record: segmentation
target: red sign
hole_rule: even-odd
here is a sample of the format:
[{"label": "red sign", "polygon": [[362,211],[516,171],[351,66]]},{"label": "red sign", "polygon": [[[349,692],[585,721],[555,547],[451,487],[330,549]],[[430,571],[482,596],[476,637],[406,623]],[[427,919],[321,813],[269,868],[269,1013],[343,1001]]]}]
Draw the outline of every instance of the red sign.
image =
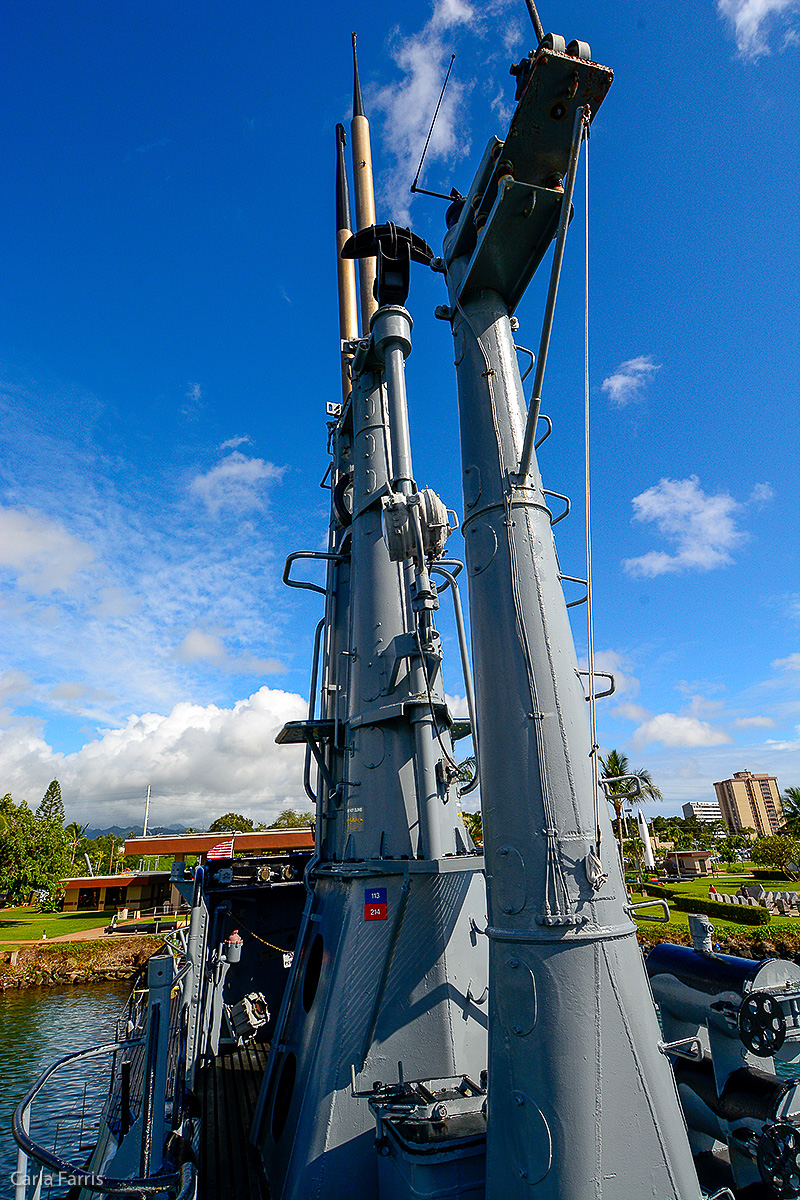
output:
[{"label": "red sign", "polygon": [[364,919],[367,921],[382,920],[387,920],[387,888],[369,888],[365,890],[365,900]]}]

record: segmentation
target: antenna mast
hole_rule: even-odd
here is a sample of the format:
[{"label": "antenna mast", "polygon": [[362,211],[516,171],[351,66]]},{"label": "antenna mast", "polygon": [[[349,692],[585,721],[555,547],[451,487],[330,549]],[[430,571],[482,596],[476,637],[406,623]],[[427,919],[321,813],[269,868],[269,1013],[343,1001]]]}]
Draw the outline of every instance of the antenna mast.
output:
[{"label": "antenna mast", "polygon": [[[353,115],[351,123],[351,130],[354,176],[355,212],[357,231],[376,224],[370,130],[369,123],[364,111],[356,53],[356,35],[354,31],[352,38],[354,81]],[[369,335],[369,323],[377,308],[374,290],[377,263],[371,258],[361,258],[359,262],[359,274],[362,336]]]},{"label": "antenna mast", "polygon": [[[343,124],[336,125],[337,150],[336,177],[336,240],[340,338],[342,342],[358,337],[358,319],[354,260],[342,258],[341,251],[352,232],[350,201],[345,158],[346,134]],[[342,379],[343,401],[346,401],[351,391],[351,384],[344,357],[342,361]]]}]

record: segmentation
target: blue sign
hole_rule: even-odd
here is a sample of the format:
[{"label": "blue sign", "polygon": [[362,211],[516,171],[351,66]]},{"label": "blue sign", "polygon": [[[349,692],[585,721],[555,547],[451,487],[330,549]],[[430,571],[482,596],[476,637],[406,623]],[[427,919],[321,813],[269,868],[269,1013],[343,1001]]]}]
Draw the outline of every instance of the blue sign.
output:
[{"label": "blue sign", "polygon": [[365,904],[383,904],[387,903],[387,888],[369,888],[365,890]]}]

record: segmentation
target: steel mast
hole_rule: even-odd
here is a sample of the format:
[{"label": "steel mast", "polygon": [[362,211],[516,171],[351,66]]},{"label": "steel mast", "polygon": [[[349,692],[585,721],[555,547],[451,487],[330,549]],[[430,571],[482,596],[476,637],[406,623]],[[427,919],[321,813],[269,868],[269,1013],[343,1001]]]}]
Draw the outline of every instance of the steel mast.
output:
[{"label": "steel mast", "polygon": [[486,942],[474,932],[486,909],[482,862],[463,825],[458,802],[448,713],[441,680],[441,643],[433,620],[438,601],[430,570],[444,548],[449,519],[440,500],[413,480],[403,364],[411,349],[411,319],[405,307],[411,260],[429,262],[433,252],[406,231],[375,225],[360,230],[343,248],[348,256],[377,267],[377,307],[368,337],[345,343],[353,389],[343,405],[331,405],[332,501],[328,551],[299,556],[327,560],[319,717],[311,703],[308,721],[287,724],[277,740],[306,743],[318,767],[316,855],[308,877],[309,897],[252,1130],[274,1199],[372,1200],[379,1194],[374,1116],[369,1103],[386,1083],[482,1075],[486,1057]]},{"label": "steel mast", "polygon": [[[453,322],[461,432],[466,553],[480,744],[480,774],[489,913],[490,1001],[486,1200],[533,1197],[550,1200],[697,1200],[700,1193],[670,1066],[659,1050],[659,1030],[606,809],[593,792],[588,721],[551,526],[556,520],[535,459],[510,317],[555,234],[562,249],[582,134],[611,84],[612,72],[591,62],[588,46],[550,34],[516,69],[519,102],[504,143],[492,139],[466,200],[451,205],[442,263],[450,291],[450,307],[438,312]],[[547,342],[542,338],[532,411],[537,406]],[[551,322],[558,276],[554,271],[545,323]]]}]

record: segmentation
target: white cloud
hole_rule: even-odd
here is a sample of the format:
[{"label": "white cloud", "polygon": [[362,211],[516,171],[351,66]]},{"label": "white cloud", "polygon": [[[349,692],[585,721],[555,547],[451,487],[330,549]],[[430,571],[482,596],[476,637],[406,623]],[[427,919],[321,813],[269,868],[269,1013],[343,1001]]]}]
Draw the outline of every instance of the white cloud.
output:
[{"label": "white cloud", "polygon": [[774,727],[776,723],[774,719],[768,716],[753,716],[751,717],[739,718],[735,721],[735,725],[741,728]]},{"label": "white cloud", "polygon": [[239,435],[230,438],[220,444],[219,450],[236,449],[241,445],[251,443],[251,438],[246,435]]},{"label": "white cloud", "polygon": [[[451,51],[452,34],[458,27],[471,24],[475,18],[475,10],[463,0],[435,0],[432,15],[421,31],[395,45],[393,56],[403,75],[400,81],[381,89],[372,99],[372,107],[384,115],[383,132],[384,146],[396,163],[381,187],[392,219],[404,224],[408,222],[409,188],[414,178],[444,80]],[[443,191],[443,185],[424,181],[430,178],[430,167],[437,162],[451,163],[468,152],[470,146],[463,127],[469,85],[451,76],[428,148],[420,185]]]},{"label": "white cloud", "polygon": [[206,407],[203,401],[201,386],[197,383],[189,383],[187,386],[188,390],[185,394],[185,398],[188,403],[181,408],[181,414],[191,420],[197,419],[201,410]]},{"label": "white cloud", "polygon": [[0,678],[0,699],[17,697],[26,694],[30,688],[31,682],[30,678],[22,672],[13,669],[5,672]]},{"label": "white cloud", "polygon": [[649,710],[639,705],[626,702],[615,706],[612,711],[614,715],[620,718],[635,721],[641,723],[649,719],[652,715]]},{"label": "white cloud", "polygon": [[208,633],[200,629],[192,629],[185,637],[176,650],[176,656],[180,661],[190,664],[205,663],[232,673],[255,675],[269,675],[285,672],[286,666],[275,658],[260,658],[248,653],[231,654],[221,638],[215,634]]},{"label": "white cloud", "polygon": [[739,52],[742,57],[753,60],[770,53],[766,32],[768,26],[774,26],[780,17],[784,26],[784,44],[791,44],[797,40],[797,30],[791,26],[791,20],[798,10],[798,0],[718,0],[717,6],[719,14],[729,20],[733,27]]},{"label": "white cloud", "polygon": [[34,510],[0,506],[0,568],[7,567],[16,574],[18,585],[36,595],[42,595],[56,590],[69,591],[75,582],[75,576],[94,560],[95,554],[91,547],[74,536],[61,524]]},{"label": "white cloud", "polygon": [[455,719],[468,719],[469,715],[467,703],[465,696],[445,694],[445,702],[448,708],[450,715]]},{"label": "white cloud", "polygon": [[[631,673],[632,664],[625,654],[609,648],[594,651],[594,668],[596,672],[603,672],[613,676],[615,688],[613,695],[619,697],[626,695],[631,698],[638,694],[640,686],[639,680]],[[603,678],[596,680],[595,692],[605,691],[611,682]],[[588,672],[588,660],[586,654],[581,654],[579,666],[582,672]],[[582,678],[584,689],[588,693],[588,679],[585,674]]]},{"label": "white cloud", "polygon": [[769,483],[759,483],[754,486],[747,503],[761,507],[775,498],[775,491]]},{"label": "white cloud", "polygon": [[613,374],[605,379],[602,384],[602,391],[608,394],[612,404],[617,407],[622,407],[636,398],[660,367],[650,356],[640,356],[622,363]]},{"label": "white cloud", "polygon": [[204,824],[234,807],[258,820],[271,818],[285,806],[307,805],[302,783],[303,748],[276,746],[274,737],[285,722],[304,718],[308,702],[298,695],[264,687],[229,708],[180,702],[166,715],[151,713],[131,716],[122,728],[107,731],[71,755],[56,754],[45,740],[40,723],[25,718],[0,730],[0,775],[16,799],[37,799],[55,776],[61,783],[68,815],[77,813],[82,820],[104,824],[129,823],[149,782],[153,795],[152,817],[157,824],[177,820]]},{"label": "white cloud", "polygon": [[286,469],[259,458],[251,458],[235,450],[206,473],[195,476],[189,486],[190,493],[203,501],[211,513],[216,516],[225,507],[241,512],[261,508],[264,502],[264,484],[281,479]]},{"label": "white cloud", "polygon": [[176,652],[178,657],[186,663],[192,663],[200,661],[219,663],[225,659],[227,652],[221,639],[215,635],[205,633],[198,629],[193,629],[185,637]]},{"label": "white cloud", "polygon": [[632,743],[635,750],[639,751],[656,742],[671,747],[689,747],[714,746],[732,742],[730,736],[722,730],[713,728],[709,723],[695,717],[663,712],[653,717],[642,725],[634,732]]},{"label": "white cloud", "polygon": [[733,562],[730,551],[747,539],[747,534],[737,528],[735,514],[742,506],[727,493],[705,494],[696,475],[684,480],[662,479],[658,484],[633,499],[634,519],[643,522],[654,522],[661,533],[677,547],[675,555],[655,550],[641,557],[624,560],[624,568],[629,574],[649,577],[692,569],[707,570]]},{"label": "white cloud", "polygon": [[791,654],[786,658],[774,660],[771,664],[774,670],[787,671],[800,670],[800,653],[796,652]]}]

